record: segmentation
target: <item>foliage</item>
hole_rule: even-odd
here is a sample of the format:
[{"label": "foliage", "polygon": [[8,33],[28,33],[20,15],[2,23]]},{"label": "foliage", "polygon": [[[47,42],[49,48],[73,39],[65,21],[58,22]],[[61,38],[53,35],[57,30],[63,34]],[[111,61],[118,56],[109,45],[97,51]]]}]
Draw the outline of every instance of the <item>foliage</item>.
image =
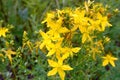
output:
[{"label": "foliage", "polygon": [[119,64],[120,50],[120,34],[119,29],[120,31],[119,23],[120,13],[119,9],[120,1],[118,0],[112,1],[114,0],[91,0],[93,1],[88,0],[84,1],[85,0],[43,0],[7,0],[9,1],[4,0],[0,0],[0,63],[1,61],[0,68],[0,80],[40,80],[114,80],[119,80],[120,73],[119,69],[120,63]]}]

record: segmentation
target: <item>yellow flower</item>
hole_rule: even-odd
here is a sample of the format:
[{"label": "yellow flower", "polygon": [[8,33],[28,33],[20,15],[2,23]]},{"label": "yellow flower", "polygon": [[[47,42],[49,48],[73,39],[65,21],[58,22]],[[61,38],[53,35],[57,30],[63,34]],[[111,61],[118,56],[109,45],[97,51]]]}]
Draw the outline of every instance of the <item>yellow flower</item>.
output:
[{"label": "yellow flower", "polygon": [[104,31],[106,27],[111,26],[112,26],[108,21],[108,20],[107,16],[103,17],[102,14],[98,13],[97,16],[101,23],[101,26],[99,27],[99,31]]},{"label": "yellow flower", "polygon": [[0,27],[0,38],[1,36],[6,37],[6,32],[8,32],[8,30],[9,29],[5,28]]},{"label": "yellow flower", "polygon": [[88,41],[91,41],[91,38],[89,34],[87,33],[83,33],[82,38],[82,43],[85,43],[86,39]]},{"label": "yellow flower", "polygon": [[88,24],[88,19],[89,18],[85,17],[85,10],[80,10],[80,8],[77,8],[74,12],[72,16],[74,20],[74,27],[75,25],[77,29],[78,26],[81,33],[86,32],[86,27]]},{"label": "yellow flower", "polygon": [[12,64],[12,59],[11,55],[15,55],[17,53],[15,52],[10,49],[6,50],[8,51],[3,50],[4,53],[5,51],[6,55]]},{"label": "yellow flower", "polygon": [[51,44],[50,47],[51,48],[48,53],[47,56],[51,56],[55,53],[56,53],[56,57],[60,57],[61,50],[61,46],[63,39],[64,38],[60,38],[55,44]]},{"label": "yellow flower", "polygon": [[48,60],[49,65],[54,68],[50,71],[49,71],[47,75],[50,76],[56,75],[57,71],[61,79],[62,80],[64,80],[65,74],[65,72],[63,71],[68,70],[66,71],[74,69],[72,68],[68,65],[63,65],[63,60],[58,60],[60,61],[56,62],[52,60]]},{"label": "yellow flower", "polygon": [[49,35],[40,30],[40,33],[43,39],[43,41],[40,46],[40,49],[44,49],[42,48],[45,47],[49,50],[49,46],[51,46],[51,39]]},{"label": "yellow flower", "polygon": [[66,47],[62,49],[63,56],[62,57],[63,60],[69,57],[69,56],[73,57],[73,53],[76,53],[80,51],[78,50],[82,49],[78,47],[72,48],[71,48]]},{"label": "yellow flower", "polygon": [[109,64],[110,63],[114,68],[115,66],[115,65],[114,61],[119,59],[114,57],[113,57],[109,54],[108,53],[105,57],[101,57],[105,60],[103,60],[103,64],[101,65],[105,66]]},{"label": "yellow flower", "polygon": [[89,21],[91,25],[88,27],[89,31],[90,32],[94,32],[95,30],[99,30],[100,20],[89,19]]},{"label": "yellow flower", "polygon": [[66,27],[62,27],[63,22],[63,18],[61,16],[55,23],[54,21],[54,25],[52,25],[51,24],[50,29],[47,33],[48,34],[52,36],[53,36],[53,38],[54,40],[58,38],[60,38],[60,34],[63,34],[69,32],[69,31]]},{"label": "yellow flower", "polygon": [[49,12],[51,13],[47,13],[47,16],[45,20],[41,22],[43,23],[47,22],[47,27],[53,26],[54,25],[54,21],[53,20],[55,16],[55,13],[53,12]]}]

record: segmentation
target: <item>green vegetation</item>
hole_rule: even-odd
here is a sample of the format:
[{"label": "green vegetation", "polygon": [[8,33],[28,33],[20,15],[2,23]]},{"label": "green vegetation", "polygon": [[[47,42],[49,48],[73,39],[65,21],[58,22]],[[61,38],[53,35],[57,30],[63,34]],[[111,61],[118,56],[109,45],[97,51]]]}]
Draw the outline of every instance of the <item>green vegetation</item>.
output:
[{"label": "green vegetation", "polygon": [[0,0],[0,64],[0,80],[120,80],[120,9],[119,4],[120,6],[120,0],[63,0]]}]

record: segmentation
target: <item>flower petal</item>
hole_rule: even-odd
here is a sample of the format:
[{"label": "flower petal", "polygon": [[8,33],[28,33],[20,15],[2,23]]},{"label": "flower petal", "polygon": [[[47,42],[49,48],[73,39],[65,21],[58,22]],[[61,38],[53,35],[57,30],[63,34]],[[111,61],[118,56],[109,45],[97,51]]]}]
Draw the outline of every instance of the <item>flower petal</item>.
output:
[{"label": "flower petal", "polygon": [[59,30],[60,33],[66,33],[70,31],[65,27],[61,28]]},{"label": "flower petal", "polygon": [[48,35],[41,30],[40,29],[40,33],[43,38],[44,39],[48,39]]},{"label": "flower petal", "polygon": [[72,50],[75,54],[76,53],[82,48],[77,47],[76,48],[72,48]]},{"label": "flower petal", "polygon": [[40,49],[44,49],[43,48],[45,45],[44,41],[42,44],[41,42]]},{"label": "flower petal", "polygon": [[51,67],[55,67],[58,66],[58,62],[57,64],[56,62],[52,60],[48,60],[48,62]]},{"label": "flower petal", "polygon": [[62,80],[64,80],[65,74],[65,73],[62,69],[58,69],[58,73],[61,79]]},{"label": "flower petal", "polygon": [[50,56],[54,54],[55,52],[55,50],[53,49],[49,51],[47,55],[48,56]]},{"label": "flower petal", "polygon": [[84,43],[87,39],[88,38],[88,34],[86,33],[85,32],[82,36],[82,43]]},{"label": "flower petal", "polygon": [[64,60],[68,58],[69,57],[69,53],[67,51],[64,55],[63,53],[62,59]]},{"label": "flower petal", "polygon": [[51,76],[56,74],[57,72],[57,68],[54,68],[48,72],[47,76]]},{"label": "flower petal", "polygon": [[68,65],[63,65],[62,68],[64,70],[73,70],[73,68],[72,68]]},{"label": "flower petal", "polygon": [[113,60],[111,60],[109,61],[112,66],[115,67],[115,64]]},{"label": "flower petal", "polygon": [[104,60],[102,66],[106,66],[108,64],[108,60]]},{"label": "flower petal", "polygon": [[113,60],[118,60],[118,58],[112,57],[110,58]]}]

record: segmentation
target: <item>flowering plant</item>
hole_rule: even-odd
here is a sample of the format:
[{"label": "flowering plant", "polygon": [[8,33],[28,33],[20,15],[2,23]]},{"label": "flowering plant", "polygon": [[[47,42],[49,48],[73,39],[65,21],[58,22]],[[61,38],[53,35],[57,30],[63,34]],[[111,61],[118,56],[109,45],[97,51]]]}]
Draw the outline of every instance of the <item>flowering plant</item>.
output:
[{"label": "flowering plant", "polygon": [[[13,15],[10,15],[10,11],[8,15],[5,13],[3,16],[6,23],[4,23],[1,19],[0,24],[0,63],[1,61],[0,68],[0,80],[3,78],[7,80],[11,79],[18,80],[26,80],[30,79],[41,80],[78,80],[99,80],[97,79],[103,80],[106,75],[113,75],[112,69],[116,69],[115,74],[118,68],[119,71],[119,63],[115,63],[118,59],[120,51],[119,48],[119,40],[116,47],[116,40],[112,39],[111,35],[117,34],[119,37],[119,28],[118,27],[115,29],[115,24],[112,23],[111,17],[113,14],[108,11],[109,7],[108,5],[105,6],[101,3],[94,3],[94,1],[87,0],[82,4],[78,7],[64,7],[61,9],[52,10],[48,12],[44,11],[41,18],[38,17],[39,13],[35,13],[42,4],[39,7],[39,0],[22,0],[16,1],[16,4],[14,8],[16,10],[17,16],[16,22],[14,22],[14,26],[8,24],[15,20],[13,18]],[[28,7],[23,10],[23,11],[16,8],[19,1],[21,1],[21,3],[25,3],[24,7]],[[4,14],[4,9],[0,8],[1,12],[0,13],[0,20],[3,12]],[[113,11],[115,16],[120,10],[116,9]],[[4,6],[7,1],[3,3],[1,2],[4,0],[0,0],[0,4],[4,4],[0,6]],[[60,8],[59,3],[57,3],[58,8]],[[37,7],[33,8],[35,3]],[[19,18],[20,16],[23,22]],[[46,16],[44,18],[45,12]],[[59,2],[58,0],[54,1]],[[10,18],[12,19],[10,22]],[[26,26],[30,26],[29,28]],[[51,5],[52,3],[48,4]],[[79,1],[82,2],[82,0]]]},{"label": "flowering plant", "polygon": [[[101,5],[103,4],[93,4],[90,2],[86,2],[84,3],[85,7],[79,8],[81,7],[78,7],[74,9],[70,8],[66,8],[61,10],[52,11],[48,13],[44,21],[41,22],[47,25],[47,29],[44,33],[41,29],[40,32],[40,33],[43,39],[41,42],[40,47],[40,49],[46,48],[46,55],[49,59],[48,60],[49,65],[54,68],[52,70],[48,72],[48,76],[50,76],[54,75],[58,72],[59,75],[62,80],[64,80],[65,74],[64,70],[73,70],[73,68],[68,65],[63,65],[63,64],[68,62],[68,59],[72,58],[75,55],[83,54],[81,50],[84,50],[84,56],[86,56],[88,54],[93,57],[93,60],[96,60],[96,55],[100,57],[104,56],[106,54],[104,49],[104,45],[110,41],[110,38],[103,34],[106,28],[108,28],[111,26],[113,26],[107,21],[109,20],[106,14],[106,8]],[[107,56],[102,58],[104,59],[103,63],[103,66],[106,66],[110,61],[110,63],[113,67],[115,66],[114,61],[115,60],[117,60],[117,58],[115,58],[107,54]],[[78,36],[76,39],[74,38],[77,36]]]}]

